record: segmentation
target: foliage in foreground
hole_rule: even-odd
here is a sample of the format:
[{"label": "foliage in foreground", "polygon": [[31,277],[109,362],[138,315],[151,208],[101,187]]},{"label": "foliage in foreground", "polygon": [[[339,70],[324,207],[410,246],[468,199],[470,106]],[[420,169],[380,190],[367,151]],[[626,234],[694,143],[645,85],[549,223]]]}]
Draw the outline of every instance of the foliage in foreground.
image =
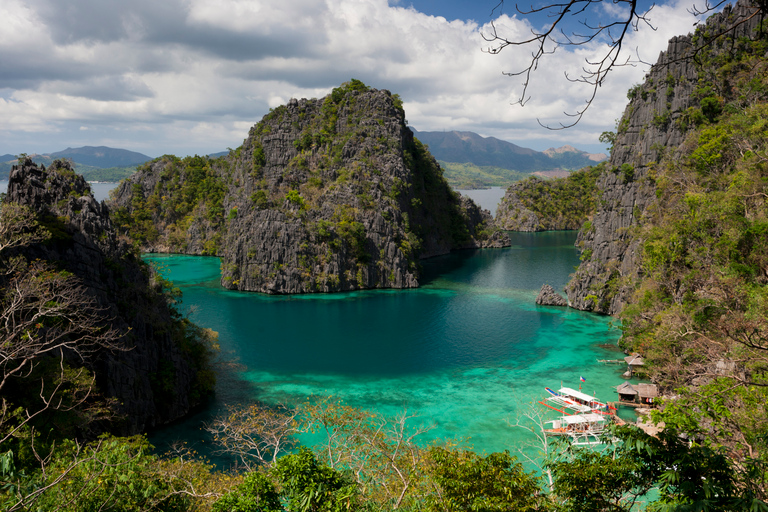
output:
[{"label": "foliage in foreground", "polygon": [[[194,466],[167,466],[166,461],[146,456],[150,445],[138,438],[123,439],[103,438],[88,444],[102,432],[121,429],[123,419],[115,399],[106,395],[97,383],[98,364],[105,354],[131,350],[130,329],[84,281],[58,263],[31,258],[44,247],[67,249],[74,239],[69,217],[61,211],[69,204],[67,199],[38,212],[19,204],[5,201],[0,206],[0,510],[103,510],[106,502],[110,510],[187,509],[181,505],[166,505],[182,501],[188,491],[174,486],[185,481],[184,473]],[[137,306],[141,308],[142,326],[163,327],[155,332],[167,332],[197,371],[188,399],[198,403],[212,388],[212,333],[189,323],[176,312],[166,309],[173,300],[161,279],[141,289]],[[161,407],[172,394],[175,375],[161,375],[154,398]],[[123,265],[133,262],[131,254],[123,256],[116,252],[113,259],[106,257],[106,266],[121,278]],[[56,160],[47,171],[63,177],[75,176],[70,165]],[[144,477],[146,471],[167,475],[163,477]],[[170,486],[171,474],[179,481]],[[77,191],[87,190],[83,181]],[[139,266],[136,273],[150,270]]]},{"label": "foliage in foreground", "polygon": [[[526,472],[516,458],[505,452],[482,455],[450,445],[427,445],[416,440],[425,428],[407,426],[408,413],[389,419],[326,399],[310,402],[295,410],[270,411],[288,420],[274,426],[280,435],[311,431],[321,434],[317,447],[284,452],[274,458],[256,454],[250,470],[222,473],[183,448],[160,458],[143,437],[119,438],[104,436],[88,445],[66,440],[52,451],[44,468],[17,467],[13,451],[0,454],[0,502],[7,510],[122,511],[136,510],[159,511],[210,510],[216,512],[393,510],[418,511],[550,511],[554,512],[646,510],[650,512],[701,510],[766,511],[768,507],[761,499],[763,483],[759,466],[737,464],[722,450],[688,440],[673,429],[663,431],[658,437],[651,437],[635,427],[614,427],[604,450],[550,442],[550,460],[545,462],[555,481],[548,495],[540,477]],[[231,413],[226,417],[234,431],[270,409],[264,405],[239,409],[240,420]],[[649,493],[656,493],[657,499],[649,503]]]}]

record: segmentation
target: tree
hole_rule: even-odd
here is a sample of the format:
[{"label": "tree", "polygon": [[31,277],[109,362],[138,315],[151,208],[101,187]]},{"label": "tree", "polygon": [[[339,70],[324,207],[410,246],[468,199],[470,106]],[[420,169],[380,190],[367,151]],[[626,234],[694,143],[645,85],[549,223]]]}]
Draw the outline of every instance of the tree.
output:
[{"label": "tree", "polygon": [[[94,378],[83,364],[96,352],[102,350],[125,350],[121,340],[125,333],[112,326],[103,309],[73,274],[57,269],[42,261],[29,261],[14,250],[44,240],[50,235],[38,225],[33,211],[20,205],[3,204],[0,209],[0,322],[0,391],[3,395],[0,410],[0,444],[18,436],[22,429],[31,428],[34,433],[34,420],[45,413],[54,411],[79,414],[81,427],[107,411],[104,407],[93,403]],[[90,402],[93,407],[84,407]]]},{"label": "tree", "polygon": [[540,485],[540,480],[532,474],[525,473],[522,466],[508,451],[490,454],[484,457],[470,451],[456,450],[435,447],[430,449],[427,456],[430,474],[435,491],[428,500],[428,510],[449,512],[474,511],[492,512],[513,510],[522,512],[540,510],[544,500]]},{"label": "tree", "polygon": [[[545,16],[550,19],[543,29],[533,29],[530,38],[509,38],[499,33],[493,23],[489,32],[482,37],[491,44],[486,51],[492,54],[498,54],[508,47],[534,47],[528,65],[521,70],[503,73],[509,76],[524,76],[523,89],[517,102],[522,106],[528,101],[528,87],[533,73],[539,66],[545,55],[553,54],[561,47],[579,47],[595,42],[605,42],[606,49],[602,55],[594,61],[587,60],[579,76],[565,75],[567,80],[588,85],[592,89],[585,106],[571,113],[565,113],[572,121],[560,124],[559,129],[571,127],[577,124],[594,100],[600,87],[614,68],[638,63],[623,52],[627,34],[644,24],[653,29],[650,16],[653,5],[645,10],[637,0],[614,0],[612,11],[618,14],[605,23],[593,21],[600,18],[600,10],[604,9],[603,0],[568,0],[560,3],[549,3],[540,7],[520,8],[516,5],[517,13],[526,16]],[[712,36],[708,37],[697,47],[692,49],[688,58],[695,58],[699,51],[720,36],[733,31],[753,18],[768,14],[768,2],[764,0],[745,0],[748,7],[745,14],[729,21],[725,28]],[[717,0],[714,4],[706,0],[705,8],[690,11],[695,15],[702,15],[715,11],[729,0]],[[582,28],[574,30],[567,27],[569,22],[577,23]],[[502,11],[505,1],[501,0],[494,10]]]},{"label": "tree", "polygon": [[392,418],[344,405],[329,398],[325,398],[302,405],[303,421],[310,432],[325,432],[325,438],[315,451],[333,468],[351,470],[364,492],[381,505],[397,509],[402,506],[423,476],[422,458],[423,450],[417,443],[417,438],[432,429],[433,425],[411,427],[408,422],[418,416],[405,410]]},{"label": "tree", "polygon": [[226,415],[218,417],[203,427],[214,436],[214,442],[220,445],[219,453],[236,457],[244,468],[251,471],[260,466],[271,466],[277,461],[278,455],[294,447],[296,443],[292,436],[298,432],[296,417],[299,411],[280,405],[273,407],[259,403],[248,406],[228,406]]},{"label": "tree", "polygon": [[93,512],[107,510],[115,512],[142,511],[178,512],[197,509],[194,505],[204,505],[207,500],[221,497],[231,488],[229,476],[213,472],[210,465],[195,459],[189,454],[161,457],[152,453],[153,448],[142,435],[124,438],[103,435],[90,443],[68,440],[63,441],[51,455],[49,462],[42,471],[30,472],[15,469],[12,459],[0,455],[0,509],[8,512],[38,510],[54,510],[64,512]]},{"label": "tree", "polygon": [[240,484],[213,504],[212,512],[279,512],[285,510],[289,512],[343,512],[360,509],[358,485],[348,475],[322,464],[308,448],[302,447],[298,452],[280,458],[273,466],[248,473]]},{"label": "tree", "polygon": [[[750,511],[768,511],[768,505],[755,492],[755,486],[748,480],[740,480],[735,464],[721,451],[685,439],[676,429],[666,428],[654,437],[633,426],[615,427],[611,434],[618,441],[610,445],[610,451],[599,453],[586,449],[574,450],[572,459],[551,464],[555,479],[554,493],[564,511],[608,510],[629,511],[653,488],[658,489],[659,499],[651,506],[651,510]],[[760,475],[757,471],[746,474],[750,478]]]},{"label": "tree", "polygon": [[212,512],[279,512],[283,510],[280,502],[279,495],[272,481],[264,474],[256,470],[247,474],[241,484],[215,502],[212,507]]},{"label": "tree", "polygon": [[292,512],[340,512],[352,509],[358,493],[356,483],[338,471],[320,463],[311,451],[303,446],[298,453],[283,457],[274,465],[273,472],[279,480],[283,495],[288,501],[287,511]]},{"label": "tree", "polygon": [[[563,455],[563,451],[558,449],[545,432],[546,417],[541,407],[536,407],[534,403],[530,403],[526,411],[519,415],[514,422],[508,420],[507,422],[511,427],[524,430],[534,437],[528,441],[522,441],[518,444],[517,449],[519,456],[542,473],[546,478],[546,482],[551,493],[553,486],[553,477],[549,464],[557,460]],[[531,456],[534,448],[538,448],[538,456]]]}]

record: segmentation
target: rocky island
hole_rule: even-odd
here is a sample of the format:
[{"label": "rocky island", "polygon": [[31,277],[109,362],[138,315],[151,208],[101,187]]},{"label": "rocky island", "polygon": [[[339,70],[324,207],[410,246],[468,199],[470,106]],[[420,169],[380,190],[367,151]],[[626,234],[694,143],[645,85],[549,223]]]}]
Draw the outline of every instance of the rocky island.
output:
[{"label": "rocky island", "polygon": [[598,165],[570,173],[565,177],[546,180],[533,176],[514,184],[508,188],[497,209],[495,221],[500,228],[511,231],[535,232],[553,230],[577,230],[594,215],[597,199],[596,181],[605,169],[605,165]]},{"label": "rocky island", "polygon": [[335,89],[326,98],[294,100],[273,110],[251,129],[243,144],[228,155],[215,160],[199,157],[181,160],[165,156],[146,165],[119,187],[111,205],[122,228],[140,241],[142,250],[220,255],[222,262],[222,285],[231,289],[272,293],[329,292],[376,288],[409,288],[418,286],[419,260],[465,248],[501,247],[509,244],[508,237],[496,228],[490,214],[450,189],[438,164],[407,126],[400,99],[389,92],[369,88],[355,79]]}]

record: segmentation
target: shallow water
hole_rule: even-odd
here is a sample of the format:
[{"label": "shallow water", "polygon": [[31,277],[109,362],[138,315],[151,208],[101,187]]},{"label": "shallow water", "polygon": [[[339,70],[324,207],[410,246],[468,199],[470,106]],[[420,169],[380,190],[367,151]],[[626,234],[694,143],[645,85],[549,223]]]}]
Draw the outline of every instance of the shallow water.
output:
[{"label": "shallow water", "polygon": [[176,439],[201,442],[200,423],[227,403],[255,400],[296,405],[311,395],[334,396],[354,406],[394,415],[406,408],[420,415],[413,424],[436,424],[424,439],[459,438],[479,451],[515,450],[527,440],[525,433],[506,423],[531,410],[545,410],[535,402],[545,395],[544,387],[579,386],[579,377],[587,379],[582,390],[605,400],[615,400],[615,386],[621,383],[620,368],[597,363],[597,359],[616,359],[622,355],[613,348],[620,333],[609,318],[563,308],[535,306],[534,300],[541,285],[546,282],[561,291],[578,260],[573,231],[532,234],[512,234],[512,248],[462,252],[425,261],[422,288],[402,291],[379,290],[326,295],[274,296],[226,291],[219,286],[219,259],[208,257],[154,255],[145,257],[159,267],[185,293],[182,306],[196,323],[218,331],[223,354],[237,358],[246,368],[242,373],[220,375],[216,398],[209,409],[185,421],[153,433],[151,440],[160,446]]}]

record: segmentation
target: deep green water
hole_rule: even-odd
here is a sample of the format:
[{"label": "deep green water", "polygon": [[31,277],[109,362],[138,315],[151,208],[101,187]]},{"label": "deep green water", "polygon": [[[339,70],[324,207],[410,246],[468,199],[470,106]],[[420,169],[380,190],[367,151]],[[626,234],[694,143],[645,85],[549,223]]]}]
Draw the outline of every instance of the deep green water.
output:
[{"label": "deep green water", "polygon": [[406,408],[419,414],[415,423],[436,423],[428,438],[462,438],[477,451],[515,450],[525,439],[524,432],[507,425],[527,410],[546,394],[543,387],[578,386],[580,375],[586,379],[582,390],[606,400],[616,399],[614,387],[622,382],[619,367],[598,363],[597,359],[616,359],[623,355],[614,348],[619,333],[609,318],[563,308],[535,306],[534,300],[541,285],[547,282],[560,291],[579,260],[572,231],[535,234],[512,234],[512,248],[464,252],[425,261],[421,289],[401,291],[370,291],[338,294],[277,297],[226,291],[220,287],[218,258],[181,256],[148,256],[184,293],[182,307],[196,323],[218,331],[223,354],[236,358],[247,368],[241,373],[225,372],[220,376],[216,400],[208,410],[184,422],[154,433],[151,440],[159,445],[180,438],[193,443],[201,440],[200,423],[228,402],[256,400],[272,403],[298,404],[311,395],[332,395],[351,405],[394,415]]}]

